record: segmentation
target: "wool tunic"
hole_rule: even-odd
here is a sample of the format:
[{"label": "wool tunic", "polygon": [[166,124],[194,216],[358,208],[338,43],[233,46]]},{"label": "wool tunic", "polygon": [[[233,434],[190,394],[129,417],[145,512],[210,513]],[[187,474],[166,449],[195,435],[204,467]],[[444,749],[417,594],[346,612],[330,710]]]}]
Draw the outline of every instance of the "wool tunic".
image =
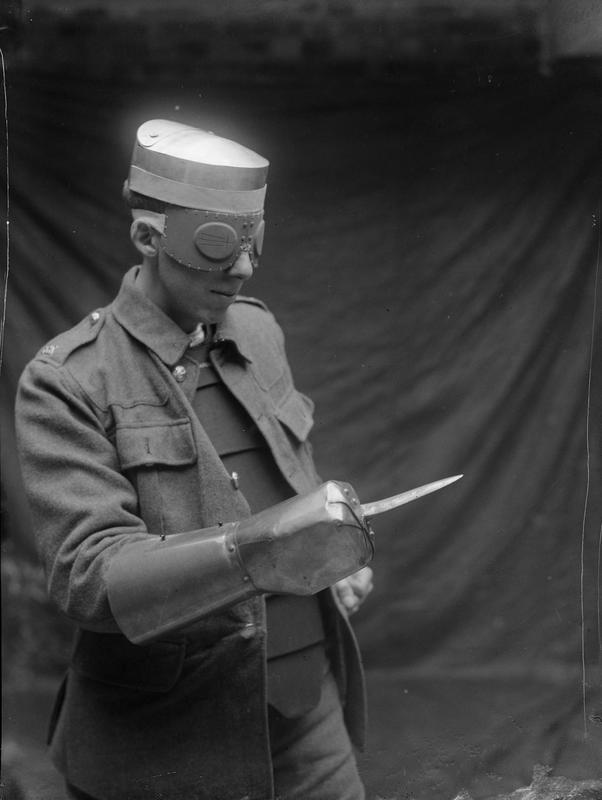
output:
[{"label": "wool tunic", "polygon": [[[52,758],[71,783],[102,800],[265,800],[273,794],[266,707],[265,601],[259,596],[145,646],[131,644],[121,633],[109,606],[105,575],[123,548],[153,536],[196,530],[249,516],[249,504],[231,479],[190,404],[199,379],[194,366],[183,360],[189,337],[134,285],[138,267],[127,272],[116,299],[46,345],[26,368],[20,382],[17,403],[17,428],[23,473],[51,598],[79,627],[69,671],[59,693],[50,731]],[[210,361],[221,379],[253,419],[284,478],[296,494],[309,491],[319,484],[308,439],[314,404],[295,389],[285,353],[283,335],[273,316],[260,301],[239,297],[218,326]],[[365,728],[364,686],[358,650],[351,628],[330,591],[321,596],[331,666],[336,677],[351,738],[361,747]]]}]

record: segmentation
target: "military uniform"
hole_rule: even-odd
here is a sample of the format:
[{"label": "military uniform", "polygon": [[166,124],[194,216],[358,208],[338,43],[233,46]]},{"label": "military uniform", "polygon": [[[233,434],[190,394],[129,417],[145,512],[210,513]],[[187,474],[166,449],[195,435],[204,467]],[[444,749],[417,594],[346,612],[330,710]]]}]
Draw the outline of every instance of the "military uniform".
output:
[{"label": "military uniform", "polygon": [[[122,635],[108,601],[105,577],[112,561],[131,543],[245,518],[251,512],[246,498],[226,468],[192,406],[203,367],[186,358],[190,338],[135,287],[136,268],[127,274],[117,299],[44,347],[26,369],[20,383],[17,416],[23,471],[31,502],[38,545],[45,565],[51,597],[80,627],[70,670],[58,701],[52,740],[52,757],[71,783],[101,800],[151,798],[266,800],[273,792],[267,705],[265,600],[256,597],[145,646],[132,644]],[[291,494],[308,492],[318,483],[307,437],[312,426],[312,403],[294,388],[279,326],[261,302],[245,298],[233,304],[216,330],[214,346],[207,355],[214,371],[255,424]],[[329,659],[343,703],[347,726],[355,743],[361,746],[364,730],[363,686],[358,651],[349,626],[328,591],[320,596]]]}]

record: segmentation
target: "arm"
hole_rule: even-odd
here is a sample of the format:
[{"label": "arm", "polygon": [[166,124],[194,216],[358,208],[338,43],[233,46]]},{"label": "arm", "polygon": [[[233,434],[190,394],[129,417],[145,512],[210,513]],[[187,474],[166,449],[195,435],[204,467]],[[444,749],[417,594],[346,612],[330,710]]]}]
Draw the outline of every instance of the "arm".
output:
[{"label": "arm", "polygon": [[201,530],[151,538],[145,543],[133,542],[112,562],[107,575],[109,598],[114,614],[126,636],[135,643],[144,643],[193,623],[212,613],[261,593],[311,595],[354,573],[372,558],[374,551],[372,530],[359,511],[359,502],[350,484],[328,481],[307,494],[299,495],[270,507],[248,518]]},{"label": "arm", "polygon": [[165,539],[150,535],[136,513],[137,499],[133,486],[120,472],[117,455],[99,419],[67,373],[53,366],[34,362],[22,379],[17,412],[24,475],[31,500],[40,552],[46,569],[50,594],[62,610],[83,627],[106,632],[120,630],[136,643],[143,643],[174,631],[255,594],[267,592],[314,594],[353,572],[370,560],[373,553],[371,532],[357,513],[359,503],[350,486],[331,481],[304,496],[299,496],[243,520],[211,528],[172,534]]},{"label": "arm", "polygon": [[64,368],[36,359],[28,365],[20,381],[16,409],[16,423],[22,470],[31,509],[37,547],[46,573],[49,595],[62,611],[81,626],[97,631],[110,632],[118,630],[108,602],[105,577],[109,565],[126,543],[147,540],[148,534],[144,524],[137,514],[137,497],[133,486],[120,471],[117,454],[92,404]]}]

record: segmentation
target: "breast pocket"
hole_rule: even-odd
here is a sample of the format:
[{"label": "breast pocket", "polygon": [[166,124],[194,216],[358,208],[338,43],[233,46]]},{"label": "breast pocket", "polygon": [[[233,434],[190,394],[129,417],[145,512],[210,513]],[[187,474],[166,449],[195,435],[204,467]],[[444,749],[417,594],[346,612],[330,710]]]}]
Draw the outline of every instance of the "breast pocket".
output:
[{"label": "breast pocket", "polygon": [[197,493],[197,452],[190,420],[186,418],[159,423],[139,424],[121,424],[117,426],[115,435],[116,447],[122,469],[136,487],[139,500],[139,512],[149,531],[156,534],[167,534],[192,528],[198,520],[198,511],[193,501]]}]

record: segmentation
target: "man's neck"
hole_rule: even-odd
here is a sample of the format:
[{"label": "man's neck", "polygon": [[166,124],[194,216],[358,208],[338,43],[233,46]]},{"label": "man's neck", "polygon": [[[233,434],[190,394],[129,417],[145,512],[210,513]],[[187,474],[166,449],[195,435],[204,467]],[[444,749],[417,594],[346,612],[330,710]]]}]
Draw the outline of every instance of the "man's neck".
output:
[{"label": "man's neck", "polygon": [[136,279],[136,286],[141,291],[159,308],[177,324],[184,332],[189,333],[195,330],[196,327],[202,320],[181,313],[169,305],[160,289],[161,284],[155,277],[157,266],[151,260],[144,259],[143,263],[140,267]]}]

